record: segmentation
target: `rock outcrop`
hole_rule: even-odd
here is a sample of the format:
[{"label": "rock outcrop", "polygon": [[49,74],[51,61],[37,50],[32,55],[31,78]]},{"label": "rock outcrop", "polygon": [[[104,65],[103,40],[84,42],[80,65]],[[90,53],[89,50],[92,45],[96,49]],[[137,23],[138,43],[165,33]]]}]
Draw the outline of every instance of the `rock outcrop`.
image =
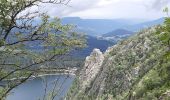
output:
[{"label": "rock outcrop", "polygon": [[82,89],[86,89],[85,88],[90,86],[90,84],[94,79],[100,70],[102,64],[104,59],[104,57],[102,53],[99,49],[94,49],[92,53],[91,52],[90,56],[86,57],[85,63],[83,68],[81,72],[80,71],[80,75],[79,80],[80,78],[81,82]]}]

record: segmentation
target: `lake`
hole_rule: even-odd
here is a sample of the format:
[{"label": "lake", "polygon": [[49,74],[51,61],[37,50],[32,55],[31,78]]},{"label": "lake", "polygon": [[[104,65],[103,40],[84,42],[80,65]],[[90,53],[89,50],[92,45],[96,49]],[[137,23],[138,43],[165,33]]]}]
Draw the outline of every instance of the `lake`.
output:
[{"label": "lake", "polygon": [[[38,77],[34,79],[29,80],[25,83],[14,89],[7,98],[7,100],[43,100],[44,95],[47,94],[56,94],[56,96],[54,100],[63,100],[64,97],[68,91],[68,90],[70,87],[73,81],[75,76],[67,75],[48,75],[46,76]],[[55,88],[55,93],[54,91]]]}]

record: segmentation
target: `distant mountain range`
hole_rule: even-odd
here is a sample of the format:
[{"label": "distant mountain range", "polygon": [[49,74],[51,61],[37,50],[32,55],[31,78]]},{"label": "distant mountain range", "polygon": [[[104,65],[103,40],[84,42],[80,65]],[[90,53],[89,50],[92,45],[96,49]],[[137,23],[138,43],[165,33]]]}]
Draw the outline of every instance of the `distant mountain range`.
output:
[{"label": "distant mountain range", "polygon": [[136,21],[138,20],[134,19],[82,19],[78,17],[66,17],[61,19],[63,24],[72,24],[76,26],[77,26],[76,31],[80,32],[84,32],[87,35],[94,36],[98,36],[110,32],[114,30],[121,29],[126,29],[126,30],[135,32],[145,28],[153,26],[158,24],[162,24],[164,20],[164,18],[161,18],[156,20],[148,21],[145,22],[141,20]]},{"label": "distant mountain range", "polygon": [[163,24],[165,18],[162,18],[154,20],[141,23],[137,24],[131,25],[124,27],[124,29],[128,29],[127,30],[136,32],[143,29],[154,26],[154,25]]},{"label": "distant mountain range", "polygon": [[93,36],[97,36],[101,34],[105,33],[114,29],[116,29],[124,26],[125,24],[121,22],[114,20],[98,19],[81,19],[77,17],[70,17],[66,18],[63,18],[62,20],[63,24],[73,24],[77,26],[77,31],[86,33],[88,35]]}]

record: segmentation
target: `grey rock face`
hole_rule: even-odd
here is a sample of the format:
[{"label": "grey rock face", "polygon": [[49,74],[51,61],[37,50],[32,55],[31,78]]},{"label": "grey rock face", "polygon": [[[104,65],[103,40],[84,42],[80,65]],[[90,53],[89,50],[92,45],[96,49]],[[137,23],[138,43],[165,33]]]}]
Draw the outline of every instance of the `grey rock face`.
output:
[{"label": "grey rock face", "polygon": [[80,77],[79,77],[81,81],[82,79],[81,84],[82,88],[85,89],[86,86],[87,88],[90,84],[93,79],[94,81],[94,79],[99,71],[103,62],[104,58],[103,54],[102,53],[99,49],[94,49],[90,56],[86,57],[85,64],[82,71],[81,70]]}]

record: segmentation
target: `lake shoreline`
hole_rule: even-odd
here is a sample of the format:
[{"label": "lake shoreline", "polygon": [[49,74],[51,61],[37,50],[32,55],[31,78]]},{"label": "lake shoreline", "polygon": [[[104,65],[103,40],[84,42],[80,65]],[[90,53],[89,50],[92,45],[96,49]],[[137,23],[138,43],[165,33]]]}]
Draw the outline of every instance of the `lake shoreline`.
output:
[{"label": "lake shoreline", "polygon": [[[62,75],[75,76],[77,75],[74,73],[56,73],[54,74],[43,74],[35,76],[36,75],[31,75],[31,77],[27,80],[31,80],[37,78],[46,76],[50,76],[57,75],[57,76]],[[28,77],[22,77],[18,78],[14,78],[5,80],[3,81],[12,81],[19,80],[27,78]]]}]

